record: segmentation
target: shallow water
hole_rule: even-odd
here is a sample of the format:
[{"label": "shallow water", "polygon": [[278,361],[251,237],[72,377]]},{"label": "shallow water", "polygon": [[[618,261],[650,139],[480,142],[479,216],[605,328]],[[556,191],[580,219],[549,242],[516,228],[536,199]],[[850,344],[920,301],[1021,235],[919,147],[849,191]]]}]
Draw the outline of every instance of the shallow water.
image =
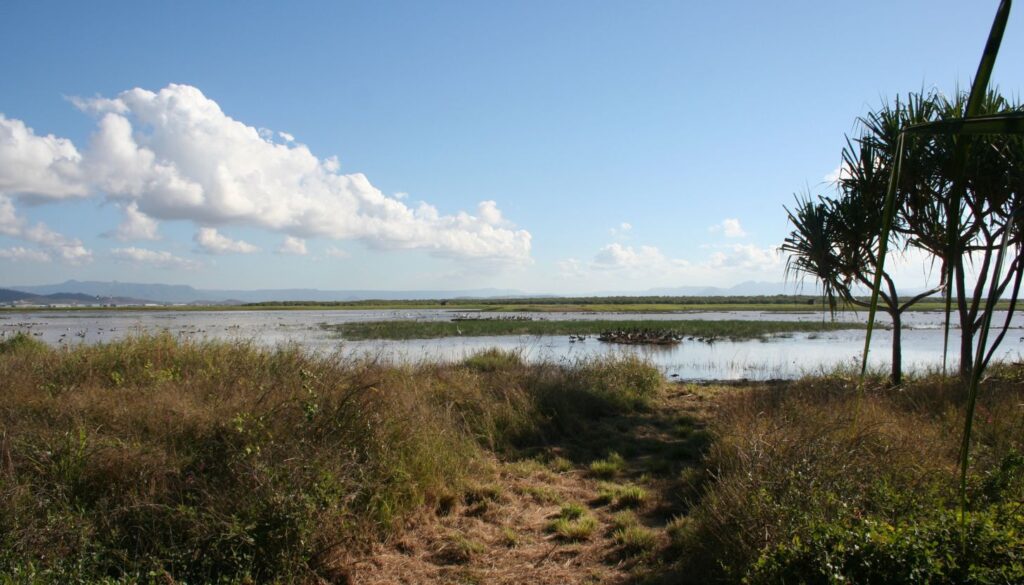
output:
[{"label": "shallow water", "polygon": [[[621,353],[636,353],[650,360],[668,376],[683,379],[755,379],[788,378],[858,364],[865,333],[861,330],[784,334],[754,340],[707,343],[687,340],[675,346],[624,346],[602,343],[594,339],[573,343],[565,336],[458,337],[426,340],[344,341],[322,328],[321,324],[389,320],[448,320],[467,312],[444,310],[324,311],[266,311],[189,312],[177,311],[135,312],[127,311],[0,313],[0,336],[23,330],[52,345],[107,342],[137,333],[166,331],[181,338],[242,339],[269,346],[292,342],[316,351],[360,355],[368,354],[394,361],[459,360],[479,350],[494,347],[520,351],[527,360],[570,361]],[[915,312],[904,315],[903,354],[905,372],[941,368],[943,315],[938,312]],[[715,320],[822,321],[823,315],[818,312],[719,311],[675,313],[514,313],[548,320],[639,319],[669,320],[692,319]],[[1024,317],[1016,316],[996,358],[1008,361],[1019,361],[1024,351]],[[883,330],[876,332],[869,361],[874,368],[887,369],[892,332]],[[865,312],[837,314],[837,320],[844,322],[865,322]],[[951,347],[958,347],[957,330],[951,331]],[[1004,313],[995,320],[1001,325]],[[502,313],[487,313],[488,318]]]}]

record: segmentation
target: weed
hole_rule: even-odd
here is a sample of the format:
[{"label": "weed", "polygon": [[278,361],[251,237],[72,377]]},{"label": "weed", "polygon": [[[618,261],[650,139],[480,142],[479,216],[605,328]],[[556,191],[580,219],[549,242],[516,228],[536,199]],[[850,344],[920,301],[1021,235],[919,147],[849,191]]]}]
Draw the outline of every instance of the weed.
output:
[{"label": "weed", "polygon": [[561,497],[559,496],[558,492],[551,488],[544,486],[526,486],[522,488],[522,492],[530,496],[536,502],[544,504],[557,503],[561,501]]},{"label": "weed", "polygon": [[50,350],[46,344],[35,339],[29,334],[22,332],[17,332],[13,335],[8,337],[0,337],[0,354],[4,354],[18,352],[45,352]]}]

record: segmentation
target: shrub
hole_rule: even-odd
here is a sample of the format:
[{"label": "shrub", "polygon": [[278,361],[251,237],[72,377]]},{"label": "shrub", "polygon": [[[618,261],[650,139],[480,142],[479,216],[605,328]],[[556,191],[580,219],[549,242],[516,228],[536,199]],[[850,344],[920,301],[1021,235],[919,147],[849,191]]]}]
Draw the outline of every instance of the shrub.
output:
[{"label": "shrub", "polygon": [[831,523],[814,528],[806,540],[795,537],[768,550],[754,564],[746,580],[750,585],[782,583],[828,583],[845,582],[863,584],[955,583],[959,584],[1024,583],[1024,517],[1015,509],[993,507],[968,515],[966,541],[961,542],[959,512],[949,510],[926,519],[914,519],[896,524],[870,518],[853,521]]}]

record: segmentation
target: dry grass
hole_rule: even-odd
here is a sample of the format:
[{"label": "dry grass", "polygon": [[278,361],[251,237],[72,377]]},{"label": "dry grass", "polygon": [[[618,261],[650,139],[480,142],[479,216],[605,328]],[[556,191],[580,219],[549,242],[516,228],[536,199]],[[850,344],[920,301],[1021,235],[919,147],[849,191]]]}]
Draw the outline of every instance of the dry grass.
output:
[{"label": "dry grass", "polygon": [[[722,398],[712,430],[713,442],[704,465],[715,479],[695,488],[696,477],[688,478],[690,492],[700,501],[688,518],[673,521],[668,530],[685,574],[700,575],[699,581],[739,582],[763,553],[798,541],[807,543],[831,528],[870,521],[896,527],[955,508],[958,447],[963,414],[963,388],[954,381],[937,377],[915,380],[894,391],[875,380],[861,394],[854,380],[836,376],[742,390]],[[986,386],[972,469],[972,505],[977,511],[1006,499],[1024,498],[1024,479],[1019,469],[999,472],[1024,450],[1024,388],[1019,382],[1019,370],[1004,368]],[[995,476],[1005,479],[998,497],[985,494]]]},{"label": "dry grass", "polygon": [[[494,465],[486,451],[502,452],[583,426],[596,415],[642,403],[653,369],[637,362],[526,366],[513,355],[489,355],[466,364],[404,366],[312,356],[290,346],[267,352],[243,343],[183,343],[165,335],[58,351],[27,344],[4,344],[0,359],[0,571],[33,582],[166,580],[184,582],[277,582],[344,581],[352,556],[403,533],[411,519],[427,510],[469,506],[484,520],[513,496],[491,480]],[[451,536],[442,554],[479,555],[483,540]]]}]

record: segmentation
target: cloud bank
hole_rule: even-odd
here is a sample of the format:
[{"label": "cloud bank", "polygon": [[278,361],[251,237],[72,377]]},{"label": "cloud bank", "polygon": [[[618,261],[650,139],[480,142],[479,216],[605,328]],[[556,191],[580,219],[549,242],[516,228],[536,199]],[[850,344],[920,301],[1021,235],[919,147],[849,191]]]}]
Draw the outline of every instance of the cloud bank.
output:
[{"label": "cloud bank", "polygon": [[442,214],[430,204],[407,205],[401,196],[387,197],[362,174],[340,174],[337,157],[319,158],[287,132],[273,132],[247,125],[226,115],[217,103],[192,86],[172,84],[156,92],[135,88],[111,98],[72,99],[77,108],[96,117],[97,126],[82,152],[69,139],[39,135],[19,120],[0,117],[0,197],[33,203],[99,196],[120,206],[125,220],[108,235],[124,241],[157,239],[158,221],[189,220],[200,226],[195,240],[202,250],[215,253],[256,251],[247,243],[230,241],[215,230],[223,225],[259,227],[289,237],[285,250],[296,254],[294,242],[317,237],[336,240],[359,240],[376,249],[424,250],[437,256],[521,264],[530,262],[531,234],[508,223],[494,201],[482,201],[475,213]]}]

